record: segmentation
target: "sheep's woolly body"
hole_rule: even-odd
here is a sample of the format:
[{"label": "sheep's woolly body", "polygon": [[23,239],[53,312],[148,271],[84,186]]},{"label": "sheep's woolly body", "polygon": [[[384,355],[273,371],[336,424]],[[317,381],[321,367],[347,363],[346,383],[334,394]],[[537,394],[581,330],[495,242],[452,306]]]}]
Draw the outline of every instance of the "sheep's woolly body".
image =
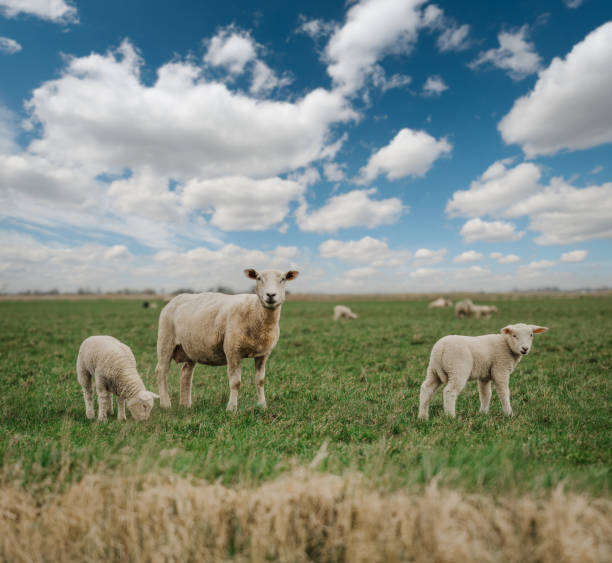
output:
[{"label": "sheep's woolly body", "polygon": [[444,411],[451,416],[455,416],[455,405],[457,397],[468,381],[477,379],[481,404],[481,412],[488,413],[491,395],[491,381],[495,384],[504,412],[508,415],[512,414],[509,396],[509,378],[522,356],[528,353],[531,347],[533,333],[545,332],[547,328],[534,325],[516,324],[505,327],[500,334],[493,334],[474,337],[455,335],[446,336],[437,341],[432,350],[425,380],[421,387],[420,398],[419,417],[427,420],[429,403],[434,392],[442,384],[446,384],[444,391]]},{"label": "sheep's woolly body", "polygon": [[442,308],[451,307],[452,305],[452,301],[443,297],[439,297],[439,298],[429,303],[429,308]]},{"label": "sheep's woolly body", "polygon": [[99,409],[99,420],[106,420],[107,414],[113,414],[112,397],[114,393],[118,398],[118,419],[125,419],[125,402],[134,413],[131,403],[139,407],[143,402],[152,405],[152,397],[143,401],[138,400],[142,393],[148,394],[137,370],[135,358],[130,348],[126,345],[113,337],[105,335],[99,335],[90,337],[84,340],[80,347],[77,359],[77,375],[83,389],[87,417],[93,419],[93,400],[92,379],[94,379],[98,395]]},{"label": "sheep's woolly body", "polygon": [[349,307],[342,305],[336,305],[333,310],[334,312],[333,317],[335,321],[340,318],[353,319],[357,319],[358,317]]}]

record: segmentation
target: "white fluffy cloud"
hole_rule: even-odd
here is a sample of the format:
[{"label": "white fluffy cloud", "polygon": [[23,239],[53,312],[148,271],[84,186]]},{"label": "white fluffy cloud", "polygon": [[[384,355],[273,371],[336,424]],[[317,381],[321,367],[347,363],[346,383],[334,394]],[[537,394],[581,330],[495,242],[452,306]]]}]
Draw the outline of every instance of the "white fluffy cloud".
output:
[{"label": "white fluffy cloud", "polygon": [[426,27],[439,32],[437,43],[438,48],[440,52],[451,51],[460,51],[468,48],[471,42],[468,37],[469,33],[469,24],[459,25],[454,18],[446,16],[443,11],[437,5],[429,4],[423,12],[422,20],[422,24]]},{"label": "white fluffy cloud", "polygon": [[509,264],[514,263],[522,261],[519,255],[513,254],[504,255],[499,252],[493,252],[489,254],[489,258],[496,260],[499,264]]},{"label": "white fluffy cloud", "polygon": [[334,258],[345,261],[368,264],[372,266],[383,267],[399,266],[404,264],[411,258],[411,253],[406,250],[394,250],[390,249],[385,241],[368,236],[360,240],[352,241],[342,241],[333,239],[323,242],[319,248],[319,255],[325,258]]},{"label": "white fluffy cloud", "polygon": [[371,198],[376,192],[375,187],[367,190],[356,190],[331,197],[324,206],[310,213],[305,204],[296,210],[297,221],[300,228],[305,231],[324,232],[335,232],[340,229],[361,226],[372,228],[386,224],[391,224],[397,221],[401,214],[406,209],[398,198],[392,198],[377,200]]},{"label": "white fluffy cloud", "polygon": [[478,241],[495,242],[502,242],[518,240],[524,235],[524,232],[517,232],[514,224],[510,222],[500,221],[484,221],[479,218],[475,218],[466,222],[461,229],[460,234],[464,237],[464,242],[469,243]]},{"label": "white fluffy cloud", "polygon": [[438,140],[424,131],[420,131],[404,128],[398,132],[388,145],[375,152],[370,158],[366,166],[361,169],[359,182],[363,183],[370,182],[383,173],[392,181],[406,176],[422,177],[427,173],[435,161],[443,155],[451,152],[452,146],[444,137]]},{"label": "white fluffy cloud", "polygon": [[459,264],[473,262],[482,260],[483,254],[479,252],[472,250],[468,250],[458,255],[453,259],[453,263]]},{"label": "white fluffy cloud", "polygon": [[608,22],[592,32],[582,41],[574,46],[565,59],[555,57],[548,67],[540,72],[537,83],[532,91],[515,102],[511,110],[501,121],[498,126],[504,140],[507,144],[519,144],[528,157],[553,154],[564,149],[573,150],[584,149],[612,142],[612,68],[612,22]]},{"label": "white fluffy cloud", "polygon": [[357,279],[367,278],[372,276],[378,273],[376,269],[368,266],[368,267],[355,268],[347,270],[344,274],[350,278]]},{"label": "white fluffy cloud", "polygon": [[22,46],[18,42],[13,39],[5,37],[0,37],[0,53],[11,55],[16,53],[22,50]]},{"label": "white fluffy cloud", "polygon": [[274,177],[260,180],[256,180],[245,177],[227,177],[213,180],[192,180],[185,186],[181,199],[184,206],[193,211],[200,210],[205,213],[212,213],[211,224],[224,230],[265,230],[281,223],[288,214],[290,202],[296,200],[303,195],[305,187],[297,182]]},{"label": "white fluffy cloud", "polygon": [[362,87],[369,76],[375,71],[377,61],[390,53],[406,53],[410,51],[418,36],[418,31],[421,24],[421,16],[420,7],[425,0],[361,0],[351,6],[346,15],[346,20],[342,26],[336,28],[327,45],[325,52],[325,58],[328,63],[327,71],[332,78],[334,85],[347,95],[354,93]]},{"label": "white fluffy cloud", "polygon": [[447,253],[447,248],[442,248],[437,250],[433,250],[424,248],[419,248],[414,254],[414,265],[417,266],[431,265],[443,262]]},{"label": "white fluffy cloud", "polygon": [[0,11],[5,17],[12,18],[20,14],[25,14],[30,15],[57,23],[78,23],[77,8],[63,0],[0,0]]},{"label": "white fluffy cloud", "polygon": [[573,250],[575,251],[570,251],[562,254],[560,258],[561,262],[571,262],[569,263],[583,262],[588,255],[588,251],[584,250]]},{"label": "white fluffy cloud", "polygon": [[449,88],[444,82],[442,78],[438,76],[429,76],[423,86],[423,94],[430,96],[439,96],[443,92]]},{"label": "white fluffy cloud", "polygon": [[469,66],[473,69],[488,63],[507,71],[509,76],[515,80],[520,80],[531,74],[536,73],[540,68],[540,57],[535,51],[534,45],[527,40],[528,28],[525,26],[514,32],[500,32],[498,36],[499,47],[481,53]]},{"label": "white fluffy cloud", "polygon": [[518,202],[537,191],[540,187],[539,182],[541,175],[539,167],[532,163],[522,163],[514,167],[509,167],[510,161],[502,160],[494,163],[483,173],[481,177],[471,183],[469,190],[456,191],[446,207],[446,212],[451,216],[462,216],[473,217],[497,212]]},{"label": "white fluffy cloud", "polygon": [[232,74],[238,74],[242,73],[247,63],[256,58],[256,45],[250,34],[238,30],[231,27],[220,30],[208,43],[208,48],[203,61],[212,66],[221,67],[225,68]]}]

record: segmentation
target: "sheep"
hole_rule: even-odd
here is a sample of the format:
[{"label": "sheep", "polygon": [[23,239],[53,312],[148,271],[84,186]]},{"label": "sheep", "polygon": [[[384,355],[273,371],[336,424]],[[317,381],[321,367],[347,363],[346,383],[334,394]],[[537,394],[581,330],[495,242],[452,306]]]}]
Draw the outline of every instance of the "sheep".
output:
[{"label": "sheep", "polygon": [[443,297],[439,297],[439,298],[431,302],[428,307],[431,308],[440,308],[451,307],[453,303],[452,302],[452,301]]},{"label": "sheep", "polygon": [[178,294],[160,312],[157,346],[157,373],[161,407],[167,410],[171,405],[167,382],[167,376],[172,359],[177,363],[182,363],[180,378],[180,406],[192,406],[191,390],[193,373],[196,363],[216,366],[227,365],[230,394],[226,410],[236,413],[239,388],[241,384],[241,366],[243,358],[255,358],[255,378],[258,406],[266,408],[264,389],[266,363],[279,338],[279,322],[282,304],[285,300],[285,283],[298,277],[299,272],[291,270],[284,273],[276,270],[257,271],[253,269],[247,269],[243,272],[249,278],[256,281],[255,294],[243,294],[231,295],[209,292],[197,294]]},{"label": "sheep", "polygon": [[471,307],[471,312],[478,320],[483,316],[489,319],[492,313],[497,313],[498,311],[497,306],[479,305],[474,305],[474,303]]},{"label": "sheep", "polygon": [[491,381],[494,381],[505,415],[512,415],[509,396],[509,381],[510,375],[522,357],[530,352],[534,334],[546,332],[548,328],[535,325],[519,323],[502,328],[500,334],[492,334],[474,337],[455,335],[446,336],[437,341],[432,349],[426,376],[420,391],[419,419],[429,419],[429,403],[434,392],[442,383],[446,384],[443,394],[444,410],[447,415],[455,418],[455,406],[458,395],[470,379],[477,379],[481,406],[480,413],[488,413],[491,395]]},{"label": "sheep", "polygon": [[144,307],[142,308],[155,309],[158,307],[158,306],[156,302],[154,302],[144,301],[142,306]]},{"label": "sheep", "polygon": [[455,312],[458,319],[464,316],[471,316],[472,312],[473,302],[469,299],[464,299],[466,300],[458,301],[455,305]]},{"label": "sheep", "polygon": [[154,399],[160,399],[159,395],[146,390],[142,380],[136,368],[136,361],[130,348],[112,336],[100,335],[87,337],[80,346],[76,364],[78,380],[82,388],[85,403],[86,415],[88,419],[94,419],[94,411],[92,379],[95,379],[95,385],[98,397],[98,421],[107,421],[107,414],[113,414],[113,394],[117,395],[117,418],[121,421],[126,420],[125,408],[126,404],[135,420],[141,421],[148,419],[153,407]]},{"label": "sheep", "polygon": [[357,319],[358,317],[349,307],[342,305],[335,305],[333,311],[333,318],[335,322],[340,318],[353,319]]}]

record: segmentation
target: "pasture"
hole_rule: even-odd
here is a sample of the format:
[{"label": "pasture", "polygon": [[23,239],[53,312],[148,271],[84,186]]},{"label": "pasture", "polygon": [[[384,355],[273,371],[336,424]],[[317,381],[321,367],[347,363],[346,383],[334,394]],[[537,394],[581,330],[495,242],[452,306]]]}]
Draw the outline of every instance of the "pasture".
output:
[{"label": "pasture", "polygon": [[[275,486],[304,469],[317,457],[316,469],[302,479],[359,479],[359,486],[392,500],[397,495],[432,495],[432,488],[483,498],[544,499],[567,494],[600,502],[601,529],[609,531],[612,447],[612,296],[486,298],[478,302],[495,303],[501,311],[490,319],[456,319],[452,310],[428,310],[426,301],[343,301],[361,317],[356,321],[331,321],[333,302],[289,299],[282,308],[280,340],[268,363],[266,383],[267,411],[256,407],[252,360],[244,360],[237,415],[225,411],[229,391],[225,367],[196,366],[192,410],[178,407],[178,367],[173,363],[169,378],[172,409],[162,412],[157,401],[149,422],[118,422],[114,416],[107,424],[87,421],[80,387],[76,379],[75,362],[81,340],[92,334],[111,334],[131,346],[147,389],[158,391],[155,378],[157,321],[160,310],[143,309],[140,301],[0,301],[0,454],[3,460],[1,486],[31,496],[32,503],[81,485],[89,479],[124,479],[144,483],[205,481],[225,491],[256,490]],[[445,334],[485,335],[513,322],[531,322],[550,327],[549,332],[535,337],[532,352],[520,362],[509,381],[514,417],[506,418],[494,391],[489,416],[479,414],[478,386],[471,381],[458,398],[456,420],[443,417],[441,389],[433,396],[429,421],[417,421],[418,394],[433,343]],[[252,550],[247,553],[233,539],[218,552],[239,559],[241,554],[257,559]],[[315,551],[304,558],[343,560],[347,551]],[[609,555],[610,539],[592,560]],[[130,555],[121,551],[104,552],[111,560]],[[266,552],[265,557],[284,559],[282,551]],[[284,553],[292,560],[302,559],[297,551]]]}]

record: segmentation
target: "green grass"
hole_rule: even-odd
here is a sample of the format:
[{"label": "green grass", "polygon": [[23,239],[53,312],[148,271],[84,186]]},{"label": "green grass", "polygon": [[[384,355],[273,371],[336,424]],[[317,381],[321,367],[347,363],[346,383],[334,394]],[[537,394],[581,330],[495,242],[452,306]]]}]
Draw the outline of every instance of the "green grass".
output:
[{"label": "green grass", "polygon": [[[237,415],[224,412],[229,392],[225,367],[197,366],[194,377],[192,410],[178,408],[178,368],[174,363],[169,378],[173,407],[166,413],[156,406],[149,421],[118,423],[115,417],[105,424],[88,421],[75,371],[76,356],[82,339],[93,334],[111,334],[131,346],[148,389],[158,390],[154,375],[158,310],[143,310],[139,301],[41,301],[0,303],[0,449],[5,471],[26,484],[52,482],[60,475],[73,481],[89,469],[120,467],[132,462],[139,472],[163,468],[227,483],[257,483],[312,460],[325,440],[330,454],[319,468],[338,473],[355,469],[381,487],[419,487],[435,478],[448,485],[486,492],[547,490],[561,482],[568,488],[606,496],[611,492],[612,297],[582,297],[578,298],[530,298],[497,301],[501,313],[488,320],[456,320],[450,310],[428,311],[425,302],[349,302],[360,317],[356,322],[331,322],[331,302],[287,302],[282,311],[280,340],[268,364],[266,386],[268,409],[262,412],[256,405],[252,360],[245,360]],[[536,337],[531,354],[522,360],[510,379],[513,418],[504,417],[494,392],[489,416],[480,415],[477,386],[471,381],[458,399],[456,421],[443,416],[440,389],[433,397],[430,422],[417,421],[418,395],[432,345],[439,337],[453,333],[476,335],[495,331],[512,322],[532,322],[550,327],[550,332]]]}]

